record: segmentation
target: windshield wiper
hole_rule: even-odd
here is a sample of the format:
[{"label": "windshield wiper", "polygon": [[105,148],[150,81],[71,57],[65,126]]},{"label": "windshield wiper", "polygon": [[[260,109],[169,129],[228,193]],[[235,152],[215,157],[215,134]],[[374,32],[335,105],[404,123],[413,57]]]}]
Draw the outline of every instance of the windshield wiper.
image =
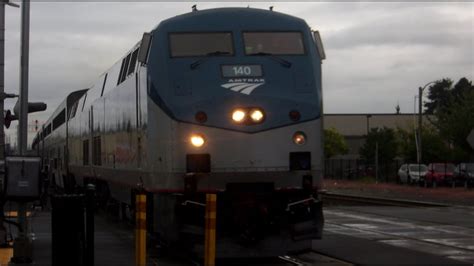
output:
[{"label": "windshield wiper", "polygon": [[286,68],[290,68],[292,64],[288,61],[271,53],[262,52],[259,52],[255,53],[247,54],[250,56],[268,56],[275,61],[276,61]]},{"label": "windshield wiper", "polygon": [[190,63],[190,67],[193,71],[195,69],[204,62],[208,60],[210,58],[214,56],[227,55],[231,54],[229,52],[219,51],[213,51],[215,52],[210,52],[206,54],[205,53],[205,57],[200,59],[196,61],[191,64]]}]

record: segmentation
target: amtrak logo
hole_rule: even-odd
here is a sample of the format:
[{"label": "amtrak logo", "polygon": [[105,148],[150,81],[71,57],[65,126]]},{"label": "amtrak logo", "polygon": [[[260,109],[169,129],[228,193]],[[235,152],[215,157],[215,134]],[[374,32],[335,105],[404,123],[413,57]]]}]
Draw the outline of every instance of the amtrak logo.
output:
[{"label": "amtrak logo", "polygon": [[232,90],[232,91],[237,92],[244,94],[249,95],[257,88],[265,83],[264,79],[231,79],[226,83],[221,85],[221,87]]}]

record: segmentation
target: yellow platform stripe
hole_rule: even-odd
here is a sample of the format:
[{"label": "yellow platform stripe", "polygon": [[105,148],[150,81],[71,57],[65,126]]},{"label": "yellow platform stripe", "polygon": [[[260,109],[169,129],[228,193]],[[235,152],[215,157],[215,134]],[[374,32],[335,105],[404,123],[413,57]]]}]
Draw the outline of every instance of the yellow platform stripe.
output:
[{"label": "yellow platform stripe", "polygon": [[204,266],[215,266],[216,244],[216,203],[217,197],[216,199],[216,194],[206,194],[206,203],[205,226],[205,243]]},{"label": "yellow platform stripe", "polygon": [[145,202],[141,201],[139,202],[137,202],[136,205],[136,211],[139,212],[146,212],[146,200]]},{"label": "yellow platform stripe", "polygon": [[135,245],[135,266],[146,266],[146,195],[142,194],[136,194],[136,202],[135,206],[136,210],[135,217],[136,215]]}]

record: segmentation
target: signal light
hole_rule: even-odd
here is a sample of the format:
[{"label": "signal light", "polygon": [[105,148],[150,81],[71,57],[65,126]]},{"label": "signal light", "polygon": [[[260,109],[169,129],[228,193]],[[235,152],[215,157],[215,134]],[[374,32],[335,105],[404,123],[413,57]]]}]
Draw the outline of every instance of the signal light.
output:
[{"label": "signal light", "polygon": [[18,120],[18,117],[17,116],[12,114],[10,110],[7,110],[5,113],[4,124],[7,129],[10,127],[11,123],[11,121]]},{"label": "signal light", "polygon": [[205,112],[201,111],[200,111],[196,113],[195,118],[197,122],[201,123],[205,123],[207,120],[207,114]]},{"label": "signal light", "polygon": [[[14,114],[9,110],[8,109],[5,113],[5,122],[4,124],[7,129],[10,127],[11,121],[18,120],[19,118],[19,114],[20,104],[18,100],[13,109]],[[47,105],[45,103],[41,102],[28,102],[28,113],[43,111],[47,109]],[[37,121],[36,124],[38,124]]]},{"label": "signal light", "polygon": [[293,136],[293,142],[297,145],[304,145],[306,141],[306,136],[303,132],[300,131],[296,132]]},{"label": "signal light", "polygon": [[289,116],[292,121],[296,121],[295,122],[300,120],[301,119],[301,115],[299,111],[296,110],[292,110],[289,112]]}]

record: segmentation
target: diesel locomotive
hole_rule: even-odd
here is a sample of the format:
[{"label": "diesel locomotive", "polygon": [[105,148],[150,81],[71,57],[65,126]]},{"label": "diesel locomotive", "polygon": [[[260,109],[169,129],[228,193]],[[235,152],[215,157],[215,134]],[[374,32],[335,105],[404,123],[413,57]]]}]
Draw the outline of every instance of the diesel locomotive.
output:
[{"label": "diesel locomotive", "polygon": [[182,245],[198,250],[203,245],[205,194],[217,193],[217,256],[270,256],[310,249],[312,240],[321,238],[323,226],[322,204],[318,192],[321,187],[323,167],[322,85],[321,68],[325,56],[319,33],[311,30],[304,20],[274,11],[249,8],[218,8],[191,12],[165,20],[149,32],[118,61],[87,88],[69,93],[35,137],[33,144],[56,186],[69,192],[88,183],[96,183],[98,200],[113,199],[132,210],[135,190],[141,186],[147,193],[147,231],[165,244]]}]

